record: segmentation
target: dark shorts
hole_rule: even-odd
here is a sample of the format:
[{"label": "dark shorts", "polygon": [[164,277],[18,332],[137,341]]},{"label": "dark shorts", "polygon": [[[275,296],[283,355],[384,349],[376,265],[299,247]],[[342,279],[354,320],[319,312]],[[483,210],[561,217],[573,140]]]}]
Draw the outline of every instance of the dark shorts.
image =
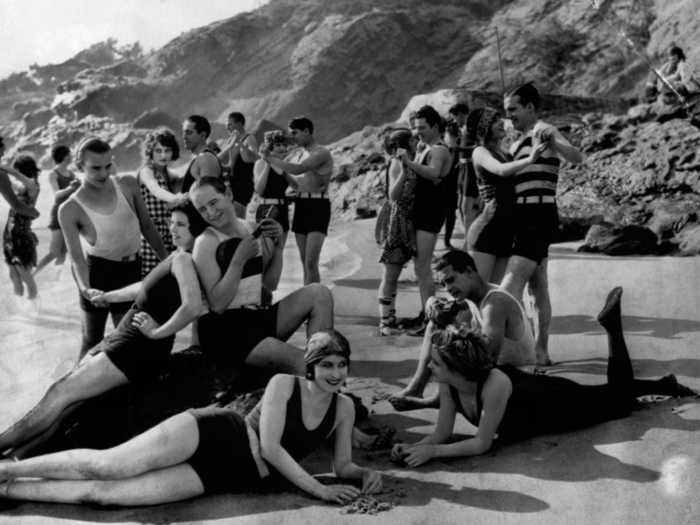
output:
[{"label": "dark shorts", "polygon": [[[133,283],[141,281],[140,262],[138,258],[133,261],[119,262],[88,255],[87,261],[89,276],[89,287],[104,291],[111,291],[124,287]],[[80,294],[80,306],[82,310],[90,312],[103,310],[108,311],[113,314],[123,314],[128,311],[131,306],[132,302],[112,303],[107,307],[96,307]]]},{"label": "dark shorts", "polygon": [[241,308],[225,310],[221,315],[211,312],[201,317],[198,322],[198,332],[200,344],[203,352],[217,360],[225,363],[238,364],[243,363],[249,354],[258,343],[267,337],[277,337],[277,317],[279,302],[269,308],[257,310]]},{"label": "dark shorts", "polygon": [[304,235],[313,232],[320,232],[327,236],[328,227],[330,222],[331,210],[330,200],[325,198],[297,198],[295,201],[295,207],[292,225],[292,232]]},{"label": "dark shorts", "polygon": [[475,251],[500,257],[509,257],[512,253],[515,231],[514,217],[512,212],[506,213],[498,208],[495,203],[487,202],[479,215],[470,226],[467,236],[467,243],[469,250]]},{"label": "dark shorts", "polygon": [[543,259],[547,258],[549,245],[554,241],[558,228],[559,221],[556,203],[544,203],[542,204],[516,204],[515,219],[515,236],[512,254],[529,259],[539,264]]},{"label": "dark shorts", "polygon": [[121,320],[116,330],[107,336],[99,343],[90,350],[90,354],[104,353],[109,360],[126,376],[130,383],[142,383],[156,378],[164,369],[168,361],[174,342],[174,336],[167,337],[162,339],[150,339],[145,336],[137,329],[131,326],[133,315],[140,310],[133,306]]},{"label": "dark shorts", "polygon": [[260,204],[256,211],[256,222],[260,222],[270,208],[275,208],[275,211],[270,216],[282,226],[284,232],[288,232],[290,227],[289,222],[289,209],[287,204]]},{"label": "dark shorts", "polygon": [[424,203],[418,204],[417,202],[414,208],[414,226],[416,231],[420,230],[436,234],[440,232],[445,221],[447,213],[447,205],[443,202],[435,203],[435,206],[429,206]]},{"label": "dark shorts", "polygon": [[209,408],[193,409],[187,411],[196,418],[199,434],[199,441],[197,449],[187,461],[199,477],[206,493],[245,491],[258,488],[262,482],[251,451],[245,422],[241,415],[230,409],[207,407]]}]

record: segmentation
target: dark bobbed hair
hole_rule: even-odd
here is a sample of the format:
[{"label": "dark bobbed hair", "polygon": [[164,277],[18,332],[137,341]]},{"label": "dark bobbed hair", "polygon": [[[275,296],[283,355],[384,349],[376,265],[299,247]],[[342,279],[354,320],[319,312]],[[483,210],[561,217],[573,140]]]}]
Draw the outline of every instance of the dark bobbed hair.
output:
[{"label": "dark bobbed hair", "polygon": [[464,114],[468,114],[470,110],[469,106],[463,102],[458,102],[450,107],[448,111],[449,114],[454,115]]},{"label": "dark bobbed hair", "polygon": [[178,159],[180,155],[180,149],[175,135],[173,131],[166,127],[159,127],[147,134],[142,146],[142,157],[145,162],[152,160],[155,147],[158,144],[164,147],[170,148],[172,152],[172,162]]},{"label": "dark bobbed hair", "polygon": [[436,259],[434,263],[434,267],[436,271],[440,271],[449,266],[455,271],[461,273],[465,273],[468,269],[473,272],[477,272],[476,264],[472,257],[465,251],[455,249],[453,250],[449,250]]},{"label": "dark bobbed hair", "polygon": [[508,97],[518,96],[519,102],[523,107],[527,106],[528,104],[532,104],[535,110],[539,110],[541,105],[541,98],[539,92],[532,82],[527,82],[508,93]]},{"label": "dark bobbed hair", "polygon": [[[338,355],[346,359],[349,367],[351,350],[349,342],[346,337],[335,329],[327,329],[315,333],[308,339],[305,355],[305,375],[306,379],[313,380],[315,377],[314,368],[317,363],[328,355]],[[329,340],[327,345],[322,348],[315,348],[316,359],[309,360],[308,358],[314,341],[326,335]]]},{"label": "dark bobbed hair", "polygon": [[288,126],[289,128],[301,131],[308,130],[310,135],[314,133],[314,127],[312,121],[306,117],[302,116],[303,117],[298,117],[294,118],[289,122]]},{"label": "dark bobbed hair", "polygon": [[40,172],[34,157],[28,154],[19,154],[15,159],[13,163],[13,168],[29,178],[36,179]]},{"label": "dark bobbed hair", "polygon": [[243,114],[239,112],[232,112],[228,114],[228,119],[232,120],[239,123],[243,125],[245,125],[246,120]]},{"label": "dark bobbed hair", "polygon": [[[466,125],[468,134],[468,142],[481,145],[487,144],[492,139],[492,132],[491,128],[494,122],[501,118],[501,114],[497,111],[489,108],[476,108],[468,114]],[[482,118],[486,118],[490,121],[482,122]],[[484,115],[488,110],[489,114],[485,117]]]},{"label": "dark bobbed hair", "polygon": [[197,133],[204,133],[207,139],[211,133],[211,126],[208,120],[204,116],[198,115],[189,115],[186,120],[192,122]]},{"label": "dark bobbed hair", "polygon": [[413,137],[412,132],[406,128],[398,128],[396,129],[387,129],[384,135],[383,142],[384,150],[389,154],[393,155],[397,148],[403,148],[410,151],[412,147],[411,141]]},{"label": "dark bobbed hair", "polygon": [[418,119],[425,119],[427,124],[431,127],[438,126],[441,130],[443,126],[443,120],[439,113],[432,106],[428,105],[424,105],[416,111],[415,118]]},{"label": "dark bobbed hair", "polygon": [[471,381],[478,381],[484,379],[496,364],[496,359],[487,348],[487,342],[484,336],[477,332],[453,325],[446,328],[441,328],[434,330],[431,336],[431,344],[446,365],[451,371],[459,374]]},{"label": "dark bobbed hair", "polygon": [[669,54],[674,55],[674,56],[678,57],[679,61],[684,61],[686,60],[686,56],[682,48],[676,45],[672,45],[669,50]]},{"label": "dark bobbed hair", "polygon": [[268,151],[272,151],[276,145],[282,145],[287,146],[289,142],[287,135],[281,130],[273,130],[269,131],[266,131],[263,136],[263,142]]},{"label": "dark bobbed hair", "polygon": [[61,144],[56,144],[51,149],[51,157],[55,164],[61,164],[70,153],[70,149],[67,145]]},{"label": "dark bobbed hair", "polygon": [[445,131],[450,135],[457,138],[460,136],[460,132],[459,125],[454,121],[448,121],[445,125]]},{"label": "dark bobbed hair", "polygon": [[180,212],[187,216],[189,224],[189,232],[195,237],[201,234],[208,226],[206,222],[198,212],[192,203],[188,201],[188,202],[176,205],[170,211],[171,214],[175,212]]},{"label": "dark bobbed hair", "polygon": [[85,137],[78,145],[76,153],[76,163],[81,169],[84,162],[85,153],[89,152],[97,154],[103,154],[111,152],[111,146],[105,141],[96,137]]}]

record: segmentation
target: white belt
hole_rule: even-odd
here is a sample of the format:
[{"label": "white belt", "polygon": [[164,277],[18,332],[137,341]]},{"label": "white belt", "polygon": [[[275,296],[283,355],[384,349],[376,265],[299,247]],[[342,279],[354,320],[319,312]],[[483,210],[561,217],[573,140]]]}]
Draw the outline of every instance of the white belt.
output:
[{"label": "white belt", "polygon": [[297,194],[297,198],[304,199],[327,199],[329,195],[325,192],[319,192],[315,193],[311,192],[301,192]]},{"label": "white belt", "polygon": [[550,195],[540,195],[536,196],[525,196],[517,197],[517,204],[531,204],[552,203],[556,203],[555,197]]},{"label": "white belt", "polygon": [[280,205],[285,204],[285,199],[277,198],[262,198],[260,201],[261,204],[270,205]]}]

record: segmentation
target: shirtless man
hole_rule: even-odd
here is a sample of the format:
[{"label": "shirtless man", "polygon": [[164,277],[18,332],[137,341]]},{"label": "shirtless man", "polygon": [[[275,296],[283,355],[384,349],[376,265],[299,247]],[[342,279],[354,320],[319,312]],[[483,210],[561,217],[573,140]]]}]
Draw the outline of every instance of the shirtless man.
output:
[{"label": "shirtless man", "polygon": [[[400,158],[409,169],[413,171],[417,176],[414,206],[414,225],[416,229],[416,256],[414,260],[414,266],[419,285],[421,304],[425,305],[426,301],[436,293],[430,266],[437,239],[446,217],[445,194],[445,179],[451,167],[451,154],[442,140],[442,119],[435,108],[425,105],[416,112],[413,124],[423,147],[419,147],[414,160],[408,158],[405,152]],[[421,314],[417,329],[411,335],[423,335],[427,323]]]},{"label": "shirtless man", "polygon": [[[458,250],[453,250],[445,253],[435,262],[435,268],[446,291],[457,301],[466,301],[471,314],[460,318],[456,311],[458,318],[450,322],[465,322],[471,317],[472,326],[479,329],[487,338],[489,351],[498,356],[498,364],[510,364],[528,372],[534,372],[535,356],[535,342],[529,321],[520,302],[501,287],[484,281],[479,275],[474,261],[468,253]],[[417,368],[407,387],[388,398],[395,409],[399,411],[438,406],[438,396],[426,399],[421,397],[430,377],[430,370],[427,366],[430,362],[431,338],[434,327],[432,320],[428,325],[424,336]]]},{"label": "shirtless man", "polygon": [[536,88],[530,82],[516,89],[505,98],[504,105],[507,116],[521,135],[510,149],[514,160],[528,157],[535,143],[546,142],[550,145],[535,162],[515,175],[516,206],[515,214],[516,230],[512,254],[507,264],[502,286],[521,301],[526,283],[534,297],[534,309],[538,319],[535,325],[537,364],[544,366],[551,365],[548,349],[549,326],[552,314],[547,275],[548,248],[558,229],[558,214],[556,200],[556,190],[561,159],[576,164],[583,162],[583,155],[553,126],[539,119],[540,97]]},{"label": "shirtless man", "polygon": [[[39,213],[34,206],[31,206],[21,201],[13,190],[9,175],[13,175],[17,172],[12,168],[0,163],[0,195],[6,200],[9,205],[15,212],[29,217],[33,219],[38,217]],[[5,146],[2,137],[0,137],[0,160],[5,152]]]},{"label": "shirtless man", "polygon": [[[108,313],[115,327],[131,306],[131,302],[111,304],[107,307],[96,307],[91,300],[106,291],[111,291],[141,280],[138,256],[141,234],[146,238],[160,259],[166,257],[166,251],[143,203],[139,186],[134,177],[114,177],[115,170],[110,145],[98,138],[86,138],[79,144],[76,156],[76,165],[84,174],[82,186],[59,207],[58,217],[73,268],[73,273],[80,295],[80,304],[82,312],[82,344],[79,358],[83,357],[90,348],[102,340]],[[87,258],[81,246],[80,237],[86,241]]]},{"label": "shirtless man", "polygon": [[320,283],[319,262],[321,250],[327,233],[330,220],[331,208],[328,192],[328,187],[333,168],[333,160],[329,150],[317,143],[313,135],[313,124],[307,117],[298,117],[289,122],[289,131],[295,143],[299,146],[287,159],[283,160],[270,155],[268,150],[264,149],[261,153],[262,158],[275,168],[283,171],[291,187],[297,191],[294,215],[292,225],[304,270],[304,284]]},{"label": "shirtless man", "polygon": [[233,112],[228,115],[227,128],[231,135],[224,144],[221,151],[218,155],[219,160],[231,169],[230,186],[232,192],[237,215],[245,219],[247,206],[252,198],[254,190],[253,173],[254,164],[258,158],[258,145],[255,136],[246,132],[244,115],[239,112]]},{"label": "shirtless man", "polygon": [[211,133],[211,127],[209,122],[205,117],[198,115],[190,115],[183,123],[182,130],[184,147],[191,152],[193,157],[184,176],[181,191],[184,193],[188,192],[194,181],[202,177],[207,176],[220,177],[222,174],[222,168],[221,163],[215,153],[208,148],[208,138]]}]

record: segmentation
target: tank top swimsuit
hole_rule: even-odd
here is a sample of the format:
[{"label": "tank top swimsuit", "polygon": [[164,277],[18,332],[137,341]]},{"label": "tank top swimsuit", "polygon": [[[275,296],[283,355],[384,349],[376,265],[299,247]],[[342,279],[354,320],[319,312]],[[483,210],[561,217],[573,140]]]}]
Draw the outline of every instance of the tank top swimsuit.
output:
[{"label": "tank top swimsuit", "polygon": [[208,153],[214,156],[217,161],[219,168],[219,176],[221,176],[222,170],[222,166],[216,154],[209,149],[206,148],[196,155],[194,157],[190,162],[183,178],[182,187],[182,192],[188,192],[190,188],[195,181],[195,179],[191,172],[192,166],[198,157],[203,154]]},{"label": "tank top swimsuit", "polygon": [[[263,262],[262,253],[247,260],[243,268],[236,294],[227,307],[226,310],[250,306],[258,306],[262,305],[262,280]],[[241,237],[230,237],[214,228],[210,227],[208,229],[216,236],[219,242],[215,255],[216,260],[222,275],[226,272],[235,251],[241,241]]]},{"label": "tank top swimsuit", "polygon": [[[246,205],[250,202],[254,189],[254,162],[245,162],[239,151],[232,164],[232,173],[230,181],[231,188],[235,201],[240,203]],[[246,135],[240,140],[242,142],[250,135]]]}]

